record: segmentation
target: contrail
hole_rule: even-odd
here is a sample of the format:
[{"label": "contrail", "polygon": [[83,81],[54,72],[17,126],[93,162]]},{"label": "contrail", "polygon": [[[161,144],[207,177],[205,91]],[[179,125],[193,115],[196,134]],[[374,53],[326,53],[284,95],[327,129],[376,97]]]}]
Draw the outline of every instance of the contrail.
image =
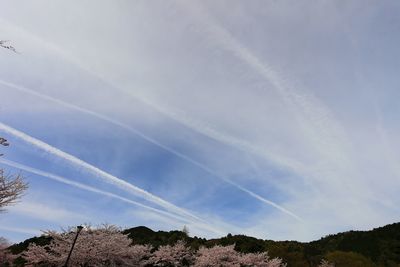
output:
[{"label": "contrail", "polygon": [[[306,169],[299,165],[288,164],[289,169],[296,171],[305,177],[311,177],[315,180],[321,180],[321,177],[325,178],[322,183],[326,184],[328,180],[330,184],[338,186],[342,189],[358,188],[362,188],[362,177],[354,166],[357,165],[351,157],[353,150],[353,146],[340,122],[336,120],[330,109],[319,99],[311,93],[299,92],[295,91],[290,80],[286,79],[282,74],[277,71],[267,62],[263,61],[244,45],[239,41],[224,27],[204,11],[204,9],[193,1],[186,1],[176,0],[181,4],[190,9],[192,17],[206,27],[207,32],[222,49],[231,52],[232,55],[248,66],[270,84],[281,98],[286,106],[291,112],[301,128],[323,159],[328,159],[330,164],[337,170],[341,169],[349,172],[352,177],[359,177],[358,180],[341,179],[336,176],[326,179],[331,174],[321,171],[318,166],[314,166],[314,172]],[[261,155],[258,151],[248,145],[248,151]],[[356,194],[361,197],[365,197],[365,195],[352,191],[353,196]],[[379,201],[379,198],[375,198],[367,194],[373,201]],[[282,163],[289,163],[290,159],[286,159]],[[268,159],[268,154],[265,158]]]},{"label": "contrail", "polygon": [[200,224],[191,220],[176,215],[162,210],[151,207],[124,197],[118,195],[110,192],[98,189],[97,188],[73,181],[64,177],[47,172],[25,165],[9,160],[4,159],[0,157],[0,163],[22,170],[44,177],[48,178],[55,181],[77,188],[112,198],[146,209],[164,216],[172,218],[178,221],[189,222],[194,223],[197,227],[212,231],[216,233],[221,234],[222,232],[214,229],[204,224]]},{"label": "contrail", "polygon": [[[128,125],[115,120],[109,117],[87,109],[72,104],[47,95],[39,93],[31,89],[8,82],[0,80],[0,84],[4,85],[35,96],[58,104],[77,111],[93,116],[99,119],[120,127],[139,136],[145,140],[196,166],[210,174],[228,183],[239,190],[258,200],[279,210],[291,216],[296,219],[301,221],[300,217],[276,203],[265,198],[249,190],[225,177],[220,175],[203,164],[182,153],[164,145],[157,141],[149,137],[138,130]],[[227,142],[225,137],[212,129],[202,126],[203,132],[206,128],[209,136],[213,136],[213,138],[222,142]],[[260,154],[262,152],[253,147],[251,147],[240,141],[230,137],[229,143],[238,146],[245,147],[255,153]],[[190,125],[198,131],[200,131],[199,126],[189,120],[185,120],[185,123]],[[292,166],[296,165],[293,161]],[[296,168],[300,168],[300,166],[296,166]]]},{"label": "contrail", "polygon": [[[260,156],[273,163],[291,170],[296,173],[304,169],[304,166],[298,162],[291,159],[272,154],[255,146],[248,142],[220,132],[205,124],[187,116],[186,114],[178,110],[174,110],[170,107],[163,106],[159,103],[156,103],[144,96],[117,85],[111,81],[104,78],[76,57],[67,52],[57,45],[29,32],[22,28],[0,18],[2,24],[27,37],[32,41],[39,43],[44,47],[56,53],[61,57],[72,64],[101,81],[106,85],[120,91],[149,106],[166,116],[182,124],[191,129],[217,141]],[[260,61],[246,49],[237,43],[229,33],[224,29],[220,27],[214,27],[212,23],[206,24],[216,32],[218,37],[221,33],[224,37],[218,39],[224,44],[226,43],[229,49],[237,54],[240,58],[249,63],[258,70],[262,70],[266,75],[280,90],[284,95],[288,95],[280,79],[274,74],[272,69],[264,67]],[[289,99],[287,96],[283,99]]]},{"label": "contrail", "polygon": [[44,47],[56,53],[62,58],[78,67],[78,68],[91,75],[108,86],[128,95],[134,99],[138,100],[162,114],[178,122],[187,127],[208,137],[241,150],[247,151],[260,156],[282,167],[288,168],[293,171],[296,172],[304,168],[301,164],[293,160],[271,154],[241,139],[236,138],[220,132],[205,124],[187,116],[186,114],[178,110],[174,110],[170,107],[163,106],[159,103],[152,101],[146,97],[130,90],[117,85],[111,81],[104,78],[94,71],[83,62],[69,53],[65,51],[60,47],[55,44],[41,38],[1,18],[0,21],[5,25],[22,35],[27,37],[32,41],[40,43]]},{"label": "contrail", "polygon": [[151,202],[163,207],[168,210],[172,211],[185,217],[186,216],[197,220],[202,221],[201,219],[185,210],[150,193],[121,179],[106,172],[74,156],[52,146],[46,143],[28,135],[9,126],[5,124],[0,122],[0,130],[1,130],[34,146],[39,148],[44,151],[57,157],[61,158],[75,166],[81,168],[87,172],[99,178],[104,182],[111,184],[123,190],[145,199]]},{"label": "contrail", "polygon": [[[338,149],[338,139],[344,147],[350,145],[340,124],[335,121],[330,111],[314,96],[310,94],[300,93],[295,92],[289,82],[267,62],[262,61],[245,46],[241,43],[227,30],[217,22],[214,18],[207,14],[202,6],[191,1],[176,1],[190,11],[192,19],[196,19],[201,24],[207,27],[204,31],[209,34],[220,47],[230,52],[234,56],[247,65],[272,85],[272,86],[280,96],[286,105],[292,112],[300,125],[309,136],[313,143],[318,145],[319,152],[326,156],[338,161],[341,165],[348,165],[349,161],[344,153]],[[247,145],[251,152],[258,152]],[[278,159],[278,164],[286,163]],[[264,155],[268,159],[272,159],[268,155]],[[290,168],[294,171],[298,168]]]},{"label": "contrail", "polygon": [[25,165],[10,160],[6,160],[0,157],[0,163],[7,165],[11,167],[26,171],[37,175],[51,179],[55,181],[75,187],[81,189],[113,198],[138,206],[142,208],[147,209],[160,214],[166,216],[174,218],[178,220],[184,220],[184,218],[169,213],[140,203],[118,195],[89,186],[78,182],[73,181],[69,179],[47,172]]},{"label": "contrail", "polygon": [[[35,96],[55,103],[60,105],[92,116],[99,119],[115,125],[122,128],[126,130],[159,147],[169,152],[174,155],[187,161],[209,172],[211,171],[207,167],[184,154],[165,145],[159,142],[140,131],[133,127],[104,115],[93,111],[64,101],[57,98],[52,97],[48,95],[40,93],[34,90],[18,85],[0,79],[0,84],[1,84]],[[216,173],[212,172],[213,176]]]},{"label": "contrail", "polygon": [[[63,49],[52,43],[44,40],[37,36],[0,18],[2,22],[21,34],[27,36],[32,40],[40,43],[55,52],[62,57],[86,72],[100,80],[110,87],[114,88],[140,101],[156,110],[162,114],[180,123],[193,130],[213,139],[223,143],[251,153],[256,154],[278,165],[289,169],[295,172],[304,171],[304,166],[295,161],[275,155],[273,155],[243,140],[221,133],[210,127],[193,119],[188,117],[183,113],[174,111],[170,108],[166,108],[149,100],[141,95],[133,93],[127,89],[119,87],[110,81],[106,80],[86,66],[78,59],[63,50]],[[48,96],[45,96],[32,90],[18,86],[17,87],[12,84],[7,82],[3,82],[4,85],[11,86],[15,88],[55,102],[62,105],[87,113],[131,131],[148,141],[186,160],[219,178],[227,182],[240,190],[261,201],[266,204],[276,207],[280,207],[279,210],[283,211],[287,214],[293,217],[293,213],[273,202],[264,198],[253,192],[233,182],[227,178],[222,177],[202,164],[179,152],[167,147],[148,137],[132,127],[123,124],[103,115],[97,113]],[[296,214],[293,218],[299,218]]]}]

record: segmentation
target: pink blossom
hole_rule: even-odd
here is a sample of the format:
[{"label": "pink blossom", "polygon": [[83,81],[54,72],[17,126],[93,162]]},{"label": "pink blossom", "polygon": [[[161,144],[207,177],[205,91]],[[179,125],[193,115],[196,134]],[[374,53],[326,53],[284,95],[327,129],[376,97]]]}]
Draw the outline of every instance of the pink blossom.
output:
[{"label": "pink blossom", "polygon": [[159,247],[159,249],[155,251],[149,260],[149,263],[155,266],[189,266],[193,263],[194,259],[193,253],[186,245],[184,241],[179,241],[173,246],[168,245]]},{"label": "pink blossom", "polygon": [[[138,245],[131,246],[131,241],[127,236],[122,234],[116,226],[104,226],[95,230],[88,226],[82,230],[77,240],[72,254],[70,260],[70,266],[141,266],[141,262],[150,256],[151,247]],[[76,233],[71,231],[66,231],[59,233],[52,231],[48,231],[43,233],[52,238],[51,244],[43,247],[32,244],[29,246],[27,252],[23,253],[24,258],[32,265],[41,263],[45,263],[54,266],[62,266],[66,260]]]},{"label": "pink blossom", "polygon": [[214,266],[225,267],[240,267],[240,254],[234,250],[234,244],[229,246],[216,246],[209,248],[201,247],[198,251],[196,260],[194,266],[199,267],[209,267]]},{"label": "pink blossom", "polygon": [[16,257],[13,255],[11,253],[7,248],[11,245],[9,243],[5,238],[1,237],[0,238],[0,266],[8,266],[5,264],[10,264]]},{"label": "pink blossom", "polygon": [[277,258],[270,259],[267,252],[264,252],[260,253],[252,253],[242,254],[240,260],[240,262],[241,266],[245,266],[266,267],[285,267],[286,265],[287,264],[283,264],[281,259]]}]

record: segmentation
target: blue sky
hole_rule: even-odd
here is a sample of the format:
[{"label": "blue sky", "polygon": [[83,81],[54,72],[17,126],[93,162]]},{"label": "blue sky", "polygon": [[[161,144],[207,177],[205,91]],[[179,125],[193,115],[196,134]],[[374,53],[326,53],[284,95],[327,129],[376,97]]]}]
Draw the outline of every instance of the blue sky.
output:
[{"label": "blue sky", "polygon": [[54,229],[89,222],[93,224],[108,222],[124,227],[143,225],[159,230],[182,229],[185,224],[193,235],[213,237],[239,233],[276,240],[292,239],[306,241],[328,234],[351,229],[369,229],[399,220],[400,156],[398,90],[400,6],[399,1],[250,1],[82,1],[43,1],[3,2],[0,14],[0,39],[9,40],[20,53],[16,54],[4,49],[0,50],[0,135],[10,140],[11,146],[3,150],[0,165],[10,173],[22,173],[29,183],[29,189],[21,201],[0,216],[0,234],[13,241],[21,241],[46,229]]}]

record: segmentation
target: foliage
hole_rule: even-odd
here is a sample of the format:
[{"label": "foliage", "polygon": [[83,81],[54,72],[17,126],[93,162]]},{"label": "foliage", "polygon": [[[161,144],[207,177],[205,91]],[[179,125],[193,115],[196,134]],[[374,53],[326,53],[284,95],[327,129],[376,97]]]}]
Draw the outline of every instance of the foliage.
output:
[{"label": "foliage", "polygon": [[371,267],[376,266],[371,260],[358,253],[352,252],[335,251],[333,252],[329,252],[326,256],[329,262],[333,262],[335,267],[344,267],[348,266],[357,267]]},{"label": "foliage", "polygon": [[261,253],[252,253],[242,254],[240,260],[241,267],[242,266],[246,266],[251,267],[249,266],[268,267],[286,267],[286,263],[285,265],[280,258],[276,258],[270,259],[267,252],[263,252]]},{"label": "foliage", "polygon": [[197,255],[194,266],[197,267],[207,267],[211,266],[230,267],[248,267],[252,266],[263,267],[282,267],[287,266],[281,262],[283,261],[278,258],[270,259],[266,252],[260,253],[242,253],[238,252],[234,249],[235,245],[225,246],[220,246],[219,245],[209,248],[202,247],[198,250]]},{"label": "foliage", "polygon": [[395,223],[371,230],[372,231],[351,231],[328,236],[316,241],[308,243],[305,247],[305,253],[310,258],[314,257],[316,259],[320,256],[324,256],[328,253],[337,251],[357,253],[370,260],[377,266],[397,266],[400,262],[400,223]]},{"label": "foliage", "polygon": [[[148,228],[144,227],[138,227],[125,230],[125,232],[130,233],[136,244],[139,240],[143,244],[149,243],[156,247],[161,245],[174,244],[179,237],[186,241],[187,245],[196,250],[203,246],[209,248],[216,245],[226,246],[235,244],[234,249],[239,252],[244,253],[255,253],[268,251],[269,257],[278,257],[283,259],[289,266],[298,267],[308,266],[312,267],[320,265],[322,259],[330,259],[326,257],[328,253],[340,251],[345,252],[355,252],[370,260],[377,266],[398,266],[400,263],[400,223],[398,223],[368,231],[351,231],[325,237],[319,240],[307,243],[303,243],[295,241],[281,241],[263,240],[241,235],[230,235],[217,239],[206,240],[202,238],[194,237],[185,238],[183,234],[178,231],[164,232],[163,231],[155,232]],[[135,236],[140,236],[138,241]]]},{"label": "foliage", "polygon": [[189,266],[193,264],[194,260],[194,253],[186,245],[185,241],[178,241],[175,245],[171,246],[172,245],[161,246],[153,253],[148,262],[150,264],[154,266]]},{"label": "foliage", "polygon": [[[190,248],[192,252],[197,251],[207,252],[207,248],[211,248],[215,246],[230,246],[230,251],[234,250],[239,255],[248,255],[245,257],[262,257],[263,253],[268,251],[268,256],[273,259],[279,257],[291,267],[300,267],[331,266],[329,265],[322,265],[321,260],[326,259],[337,267],[344,266],[360,266],[358,262],[362,262],[366,266],[396,266],[400,266],[400,223],[398,223],[368,231],[352,231],[328,236],[316,241],[305,243],[293,241],[275,241],[258,239],[241,235],[231,235],[218,239],[207,240],[203,238],[186,236],[182,231],[172,231],[168,232],[162,231],[155,232],[148,228],[142,226],[125,230],[121,233],[127,235],[134,245],[143,245],[148,244],[153,247],[153,255],[156,250],[169,245],[173,247],[179,239],[184,241],[188,249]],[[47,236],[43,236],[26,240],[22,243],[10,247],[9,249],[15,254],[25,251],[30,243],[36,243],[43,246],[50,243],[51,237]],[[349,258],[347,262],[343,265],[343,258]],[[233,252],[229,257],[235,257]]]},{"label": "foliage", "polygon": [[[245,267],[249,266],[270,267],[284,267],[282,260],[277,258],[271,259],[266,252],[258,253],[240,253],[235,250],[235,245],[225,246],[216,245],[210,248],[205,247],[201,247],[197,252],[189,247],[185,242],[181,240],[172,245],[163,245],[154,250],[151,245],[138,245],[132,244],[131,239],[120,231],[117,227],[105,225],[105,226],[98,228],[87,227],[83,229],[77,239],[70,261],[70,266],[149,266],[175,266],[179,267],[184,266],[230,266]],[[66,260],[76,234],[72,229],[60,233],[53,231],[47,231],[43,233],[46,239],[42,240],[42,245],[32,243],[28,245],[27,250],[22,252],[22,255],[30,266],[62,266]]]},{"label": "foliage", "polygon": [[[139,245],[131,246],[131,241],[127,236],[122,234],[116,226],[110,226],[106,225],[96,229],[87,227],[82,230],[76,242],[75,247],[70,259],[70,266],[140,266],[140,262],[150,256],[151,246],[147,246]],[[27,251],[22,254],[29,264],[36,265],[57,266],[61,266],[65,263],[73,241],[76,235],[74,231],[66,231],[59,233],[52,231],[46,231],[44,234],[52,239],[49,245],[41,246],[34,244],[30,244]]]},{"label": "foliage", "polygon": [[134,244],[150,244],[156,249],[161,246],[172,245],[181,240],[187,242],[191,240],[184,232],[180,231],[172,231],[168,232],[162,231],[155,232],[149,228],[142,226],[137,227],[125,230],[121,233],[128,235],[127,236],[132,239]]},{"label": "foliage", "polygon": [[234,245],[226,246],[217,246],[219,245],[210,248],[202,247],[198,250],[196,261],[194,266],[197,267],[219,266],[222,267],[229,266],[236,267],[240,267],[239,260],[239,253],[234,250]]},{"label": "foliage", "polygon": [[263,252],[266,251],[266,245],[264,240],[253,238],[255,237],[250,237],[243,235],[234,235],[236,236],[229,235],[225,236],[227,237],[223,237],[219,239],[211,240],[210,240],[206,243],[208,247],[215,245],[221,245],[225,246],[235,244],[235,249],[240,252],[247,253]]},{"label": "foliage", "polygon": [[12,254],[8,249],[8,248],[10,245],[7,239],[0,237],[0,266],[10,266],[14,259],[15,259],[15,255]]}]

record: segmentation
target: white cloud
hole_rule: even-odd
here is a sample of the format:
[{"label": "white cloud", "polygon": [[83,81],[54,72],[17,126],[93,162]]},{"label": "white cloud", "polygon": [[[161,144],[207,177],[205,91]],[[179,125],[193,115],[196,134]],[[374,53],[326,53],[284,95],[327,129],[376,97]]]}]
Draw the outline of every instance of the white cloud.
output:
[{"label": "white cloud", "polygon": [[0,229],[4,231],[11,232],[20,233],[22,234],[37,235],[40,233],[40,230],[34,229],[25,228],[5,226],[0,226]]},{"label": "white cloud", "polygon": [[81,214],[67,210],[61,207],[57,206],[53,206],[48,203],[44,203],[33,201],[28,199],[24,199],[24,201],[17,204],[17,205],[9,207],[9,212],[18,214],[37,219],[42,220],[61,223],[65,223],[69,221],[87,221],[89,218]]}]

